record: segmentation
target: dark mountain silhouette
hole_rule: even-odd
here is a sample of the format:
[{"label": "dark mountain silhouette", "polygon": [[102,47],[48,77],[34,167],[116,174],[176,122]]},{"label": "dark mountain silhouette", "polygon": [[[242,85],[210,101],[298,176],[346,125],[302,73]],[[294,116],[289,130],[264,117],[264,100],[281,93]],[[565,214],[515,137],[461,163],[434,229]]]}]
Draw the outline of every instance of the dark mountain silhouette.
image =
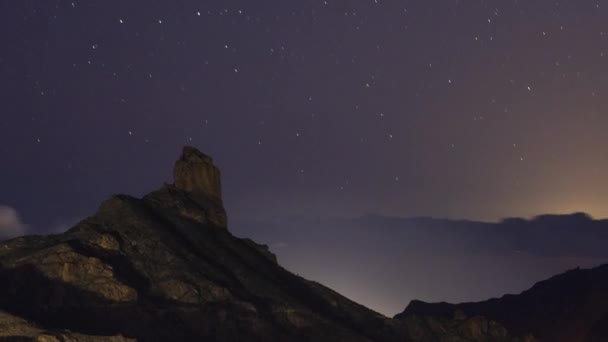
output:
[{"label": "dark mountain silhouette", "polygon": [[[600,311],[605,285],[601,278],[595,281],[597,270],[589,271],[581,286],[576,280],[565,292],[550,286],[521,295],[501,307],[497,303],[491,310],[429,305],[415,302],[402,314],[393,320],[364,307],[319,284],[294,275],[282,268],[267,247],[246,239],[235,238],[227,229],[227,216],[222,203],[220,173],[210,158],[193,148],[186,147],[174,168],[174,182],[141,198],[118,195],[104,202],[94,215],[82,221],[64,234],[45,236],[27,236],[0,243],[0,339],[45,341],[401,341],[480,342],[535,341],[528,334],[528,330],[545,337],[547,332],[585,327],[589,338],[607,336]],[[552,305],[543,317],[539,305]],[[547,301],[560,295],[568,296],[568,300]],[[511,317],[530,318],[528,325]],[[531,311],[518,311],[530,302]],[[575,307],[575,314],[566,314]]]},{"label": "dark mountain silhouette", "polygon": [[506,295],[500,298],[476,303],[451,304],[445,303],[431,304],[413,300],[405,311],[394,318],[406,320],[411,316],[424,316],[437,318],[452,317],[456,313],[463,315],[483,316],[500,323],[513,333],[531,333],[541,341],[563,342],[608,341],[608,284],[608,264],[589,270],[575,269],[538,283],[528,290],[518,295]]}]

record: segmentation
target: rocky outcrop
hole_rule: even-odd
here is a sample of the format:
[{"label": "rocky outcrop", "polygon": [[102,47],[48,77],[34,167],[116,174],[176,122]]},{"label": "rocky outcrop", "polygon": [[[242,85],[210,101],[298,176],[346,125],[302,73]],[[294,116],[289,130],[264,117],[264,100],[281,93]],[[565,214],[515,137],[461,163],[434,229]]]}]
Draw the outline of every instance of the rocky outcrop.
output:
[{"label": "rocky outcrop", "polygon": [[236,238],[226,229],[226,216],[222,203],[219,172],[209,157],[187,146],[176,163],[174,184],[168,184],[142,198],[118,195],[106,200],[94,214],[63,234],[42,237],[38,236],[23,237],[0,243],[0,337],[20,338],[43,341],[123,341],[127,340],[150,341],[470,341],[516,341],[498,324],[478,317],[464,320],[423,318],[390,319],[360,305],[317,283],[306,280],[283,269],[269,249],[250,240]]},{"label": "rocky outcrop", "polygon": [[223,228],[227,228],[227,217],[222,201],[220,171],[213,163],[213,159],[192,147],[187,146],[183,148],[181,156],[176,162],[174,168],[174,185],[165,184],[160,190],[148,195],[145,199],[153,203],[158,207],[178,212],[181,216],[189,218],[203,224],[211,224]]},{"label": "rocky outcrop", "polygon": [[187,193],[202,194],[215,199],[221,200],[221,190],[220,171],[213,163],[212,158],[192,147],[186,146],[183,150],[181,157],[176,161],[174,169],[174,179],[176,188]]},{"label": "rocky outcrop", "polygon": [[119,195],[106,200],[94,214],[63,234],[44,237],[24,237],[0,243],[0,310],[21,321],[5,320],[14,332],[11,336],[26,336],[15,329],[31,322],[31,331],[27,336],[37,338],[50,332],[56,335],[68,331],[77,332],[83,336],[120,336],[141,341],[205,340],[216,341],[402,341],[400,326],[389,319],[357,304],[322,286],[293,275],[279,266],[274,255],[264,246],[247,239],[235,238],[226,228],[226,217],[222,204],[219,173],[210,158],[188,146],[176,163],[174,184],[167,185],[141,198]]}]

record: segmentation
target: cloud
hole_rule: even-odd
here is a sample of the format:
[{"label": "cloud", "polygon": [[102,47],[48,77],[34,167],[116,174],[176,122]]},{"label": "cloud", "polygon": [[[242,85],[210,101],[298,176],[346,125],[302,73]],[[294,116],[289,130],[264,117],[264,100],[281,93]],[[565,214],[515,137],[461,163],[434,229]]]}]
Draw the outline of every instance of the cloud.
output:
[{"label": "cloud", "polygon": [[3,240],[25,235],[28,228],[28,226],[22,222],[17,212],[14,208],[7,206],[0,205],[0,240]]}]

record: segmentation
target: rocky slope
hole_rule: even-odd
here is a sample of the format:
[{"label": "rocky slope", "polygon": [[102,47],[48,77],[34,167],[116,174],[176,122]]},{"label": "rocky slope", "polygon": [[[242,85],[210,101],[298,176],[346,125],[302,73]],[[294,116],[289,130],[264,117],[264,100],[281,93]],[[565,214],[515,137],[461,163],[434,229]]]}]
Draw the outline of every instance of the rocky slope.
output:
[{"label": "rocky slope", "polygon": [[31,236],[0,242],[0,338],[45,341],[190,341],[480,341],[515,341],[500,324],[479,317],[429,317],[413,315],[397,320],[387,318],[360,305],[317,283],[303,279],[283,269],[268,248],[247,239],[236,238],[228,232],[226,213],[222,205],[220,173],[210,158],[193,148],[186,147],[174,168],[174,182],[141,198],[119,195],[106,200],[94,215],[82,221],[63,235]]},{"label": "rocky slope", "polygon": [[412,317],[422,316],[437,319],[451,317],[457,312],[463,315],[474,315],[486,317],[502,324],[514,334],[532,333],[539,341],[556,342],[583,342],[608,341],[608,264],[589,270],[576,269],[538,283],[528,290],[518,295],[507,295],[500,298],[477,303],[450,304],[444,303],[430,304],[418,301],[414,301],[400,314],[394,318],[406,321]]}]

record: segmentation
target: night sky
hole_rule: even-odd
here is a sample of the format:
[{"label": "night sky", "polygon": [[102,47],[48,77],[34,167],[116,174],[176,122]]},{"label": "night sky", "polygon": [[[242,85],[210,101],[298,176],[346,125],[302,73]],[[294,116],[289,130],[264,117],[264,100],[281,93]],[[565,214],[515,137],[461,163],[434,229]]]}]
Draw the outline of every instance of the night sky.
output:
[{"label": "night sky", "polygon": [[[327,284],[380,311],[394,313],[398,309],[348,286],[362,281],[370,292],[382,291],[352,274],[338,281],[326,274],[322,260],[307,259],[306,253],[315,253],[315,242],[326,243],[320,233],[301,254],[289,253],[291,244],[268,236],[263,223],[280,222],[305,230],[321,230],[320,220],[354,218],[371,214],[404,217],[425,216],[496,221],[505,217],[584,211],[598,218],[607,217],[604,204],[608,202],[608,4],[599,1],[491,0],[396,1],[376,0],[83,1],[4,1],[0,1],[0,226],[7,234],[60,232],[95,211],[99,203],[115,192],[140,196],[171,180],[172,166],[183,145],[192,145],[211,155],[222,170],[224,197],[232,232],[271,244],[288,268]],[[473,299],[476,289],[457,297],[427,287],[427,292],[411,290],[395,301],[402,307],[413,297],[428,299]],[[495,290],[522,290],[538,277],[561,269],[561,263],[548,267],[536,267],[522,283]],[[327,247],[319,257],[338,260],[346,255]],[[344,233],[343,241],[357,246],[356,234]],[[335,268],[359,264],[354,255]],[[433,256],[470,263],[438,251]],[[302,226],[300,218],[319,218]],[[377,276],[387,285],[391,275]]]}]

